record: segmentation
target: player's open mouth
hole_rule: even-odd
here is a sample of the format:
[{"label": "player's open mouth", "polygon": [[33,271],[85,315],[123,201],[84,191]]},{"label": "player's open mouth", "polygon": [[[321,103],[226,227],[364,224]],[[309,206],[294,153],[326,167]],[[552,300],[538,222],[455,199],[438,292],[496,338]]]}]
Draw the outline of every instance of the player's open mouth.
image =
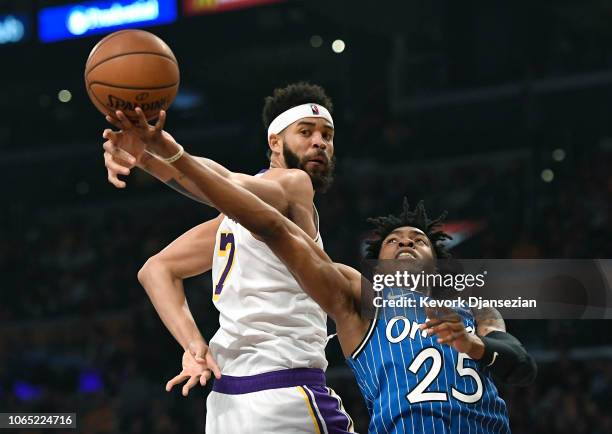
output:
[{"label": "player's open mouth", "polygon": [[412,252],[404,251],[400,251],[400,252],[396,254],[396,259],[400,259],[404,260],[409,259],[416,259],[416,256],[411,253]]}]

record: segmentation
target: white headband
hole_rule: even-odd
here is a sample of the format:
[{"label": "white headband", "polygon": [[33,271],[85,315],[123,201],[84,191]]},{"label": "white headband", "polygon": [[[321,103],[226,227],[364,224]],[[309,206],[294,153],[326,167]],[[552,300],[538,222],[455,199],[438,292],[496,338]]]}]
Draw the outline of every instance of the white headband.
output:
[{"label": "white headband", "polygon": [[325,107],[314,103],[309,103],[293,107],[277,116],[271,123],[268,129],[268,138],[273,134],[277,134],[296,121],[303,118],[312,117],[323,118],[330,122],[333,127],[333,120],[331,115]]}]

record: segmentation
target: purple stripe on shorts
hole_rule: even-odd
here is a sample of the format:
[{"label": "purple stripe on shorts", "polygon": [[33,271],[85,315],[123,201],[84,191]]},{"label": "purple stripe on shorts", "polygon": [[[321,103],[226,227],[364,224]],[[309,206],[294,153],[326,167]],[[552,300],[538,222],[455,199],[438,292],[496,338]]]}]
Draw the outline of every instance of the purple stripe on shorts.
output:
[{"label": "purple stripe on shorts", "polygon": [[261,390],[310,385],[325,389],[325,375],[322,369],[306,368],[296,368],[263,373],[255,375],[238,377],[236,376],[222,375],[221,379],[214,379],[213,391],[226,394],[242,394],[256,392]]},{"label": "purple stripe on shorts", "polygon": [[330,394],[326,386],[306,386],[312,392],[317,407],[327,428],[327,432],[330,434],[342,434],[349,433],[350,425],[350,421],[345,413],[340,410],[339,406],[339,401]]},{"label": "purple stripe on shorts", "polygon": [[[303,390],[304,389],[311,408],[314,413],[314,415],[319,431],[321,434],[325,433],[324,425],[323,425],[325,422],[321,420],[317,410],[317,406],[314,402],[313,404],[314,397],[314,393],[309,387],[305,386],[303,386]],[[322,414],[321,417],[323,417]]]}]

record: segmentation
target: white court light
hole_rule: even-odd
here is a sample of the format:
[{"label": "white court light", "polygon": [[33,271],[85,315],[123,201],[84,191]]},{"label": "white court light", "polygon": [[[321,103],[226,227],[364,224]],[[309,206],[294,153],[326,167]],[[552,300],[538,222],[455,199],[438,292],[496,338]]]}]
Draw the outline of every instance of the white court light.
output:
[{"label": "white court light", "polygon": [[337,39],[333,41],[332,46],[332,50],[336,53],[338,54],[343,52],[345,50],[346,46],[345,42],[344,41],[340,39]]},{"label": "white court light", "polygon": [[566,155],[565,151],[559,147],[552,152],[552,157],[554,161],[559,162],[563,161],[565,159]]},{"label": "white court light", "polygon": [[70,91],[65,89],[63,89],[58,92],[58,98],[60,102],[65,103],[69,102],[72,98],[72,95]]},{"label": "white court light", "polygon": [[554,177],[554,172],[550,169],[544,169],[541,173],[541,177],[544,182],[549,183],[553,181]]}]

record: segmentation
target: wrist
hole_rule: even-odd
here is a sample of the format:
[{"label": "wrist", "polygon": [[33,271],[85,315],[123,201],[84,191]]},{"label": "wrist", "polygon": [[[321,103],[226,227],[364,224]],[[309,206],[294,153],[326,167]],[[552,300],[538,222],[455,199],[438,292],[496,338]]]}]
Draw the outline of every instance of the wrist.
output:
[{"label": "wrist", "polygon": [[150,146],[149,149],[152,153],[163,159],[170,158],[175,155],[180,151],[181,147],[178,143],[174,142],[167,142],[163,142],[155,145]]},{"label": "wrist", "polygon": [[136,166],[142,169],[146,169],[151,159],[155,159],[155,155],[151,153],[151,152],[145,149],[145,150],[137,161]]},{"label": "wrist", "polygon": [[186,350],[190,348],[191,346],[195,346],[197,347],[202,345],[202,344],[207,346],[207,343],[205,339],[198,333],[198,334],[193,336],[192,338],[187,340],[186,346],[185,348]]},{"label": "wrist", "polygon": [[478,360],[482,359],[485,353],[485,345],[483,341],[479,336],[470,334],[469,337],[471,343],[470,350],[466,353],[470,358],[474,360]]}]

